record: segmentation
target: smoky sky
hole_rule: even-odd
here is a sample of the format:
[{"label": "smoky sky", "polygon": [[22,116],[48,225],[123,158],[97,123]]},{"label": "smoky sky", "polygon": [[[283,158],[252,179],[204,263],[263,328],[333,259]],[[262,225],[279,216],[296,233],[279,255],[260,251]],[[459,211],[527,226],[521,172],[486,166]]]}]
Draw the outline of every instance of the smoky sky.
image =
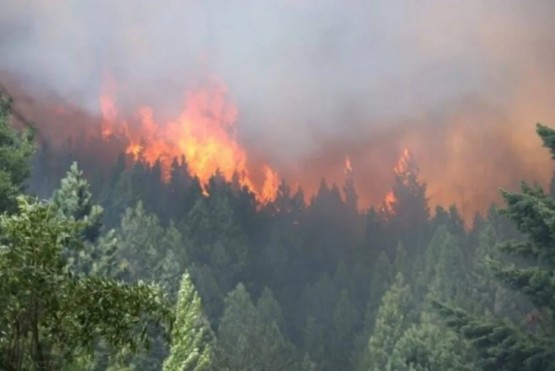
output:
[{"label": "smoky sky", "polygon": [[[238,134],[245,146],[277,166],[328,157],[334,154],[362,153],[390,131],[398,134],[394,142],[400,146],[410,142],[423,153],[421,157],[433,161],[437,153],[424,153],[427,148],[439,148],[435,141],[449,142],[455,133],[445,128],[467,128],[473,133],[467,140],[492,140],[491,146],[500,145],[507,157],[516,157],[515,138],[505,133],[501,145],[491,130],[480,131],[485,116],[495,121],[485,125],[507,131],[525,126],[533,138],[533,123],[554,119],[555,1],[477,0],[456,1],[268,0],[149,0],[35,0],[3,0],[0,15],[0,70],[15,76],[27,86],[46,95],[55,95],[92,113],[98,113],[98,96],[105,73],[111,73],[118,85],[118,106],[131,111],[141,104],[148,104],[163,115],[174,116],[182,106],[185,91],[214,75],[228,86],[229,97],[239,108]],[[472,143],[464,143],[462,147],[472,150]],[[442,169],[437,161],[428,167]]]}]

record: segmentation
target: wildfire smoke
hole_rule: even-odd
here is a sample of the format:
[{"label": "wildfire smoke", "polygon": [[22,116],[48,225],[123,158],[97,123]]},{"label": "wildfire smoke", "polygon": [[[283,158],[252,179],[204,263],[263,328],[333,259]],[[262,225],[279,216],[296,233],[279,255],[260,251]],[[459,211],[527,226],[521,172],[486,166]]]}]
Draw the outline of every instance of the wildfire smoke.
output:
[{"label": "wildfire smoke", "polygon": [[[62,142],[69,136],[122,138],[123,151],[150,164],[160,160],[166,172],[173,156],[186,156],[190,170],[204,182],[208,174],[218,169],[228,178],[237,171],[243,185],[255,192],[259,200],[270,200],[281,177],[304,188],[307,197],[317,191],[322,178],[339,184],[345,181],[345,155],[349,155],[349,165],[362,207],[381,205],[392,186],[395,164],[406,147],[419,165],[421,178],[427,182],[431,205],[457,203],[468,219],[498,199],[498,187],[516,187],[521,178],[547,184],[551,175],[550,161],[534,132],[534,123],[555,124],[555,39],[551,16],[555,11],[555,4],[548,0],[525,3],[511,0],[467,1],[454,4],[433,0],[415,2],[312,0],[290,2],[282,0],[230,2],[214,0],[170,1],[164,4],[143,1],[7,0],[0,15],[0,82],[23,89],[16,103],[34,120],[50,143]],[[218,83],[206,76],[218,76]]]}]

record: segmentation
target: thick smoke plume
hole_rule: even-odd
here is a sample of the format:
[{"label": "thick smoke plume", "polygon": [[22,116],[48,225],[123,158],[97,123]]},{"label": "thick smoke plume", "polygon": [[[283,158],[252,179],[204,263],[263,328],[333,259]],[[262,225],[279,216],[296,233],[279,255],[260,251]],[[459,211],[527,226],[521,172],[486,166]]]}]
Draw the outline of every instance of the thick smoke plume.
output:
[{"label": "thick smoke plume", "polygon": [[213,75],[227,84],[230,96],[239,109],[238,134],[249,155],[272,165],[287,179],[313,191],[322,177],[340,182],[345,156],[350,156],[363,203],[379,202],[391,184],[391,168],[404,147],[411,149],[429,186],[432,202],[457,202],[471,212],[495,199],[498,186],[512,187],[522,178],[547,182],[550,175],[549,159],[534,134],[534,123],[555,124],[555,34],[553,1],[477,0],[462,1],[260,0],[171,0],[159,2],[140,0],[3,0],[0,15],[0,76],[16,81],[39,100],[55,97],[92,115],[99,115],[98,95],[108,72],[118,84],[118,106],[131,111],[146,103],[162,115],[176,116],[182,106],[185,91]]}]

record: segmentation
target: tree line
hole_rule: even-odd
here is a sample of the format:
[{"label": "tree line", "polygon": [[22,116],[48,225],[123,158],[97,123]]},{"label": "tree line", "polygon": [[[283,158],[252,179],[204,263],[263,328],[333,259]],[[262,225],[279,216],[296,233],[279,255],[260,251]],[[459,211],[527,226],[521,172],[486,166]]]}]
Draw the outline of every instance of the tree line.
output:
[{"label": "tree line", "polygon": [[[152,167],[129,162],[123,154],[112,166],[97,165],[70,142],[62,151],[33,146],[33,132],[18,132],[9,127],[10,101],[2,99],[0,116],[0,369],[13,370],[528,370],[555,370],[553,317],[555,285],[554,273],[555,200],[538,186],[524,183],[520,192],[502,191],[505,207],[491,206],[486,216],[476,215],[471,229],[467,229],[455,205],[430,211],[425,186],[413,161],[396,177],[393,190],[396,201],[388,207],[359,211],[357,194],[351,176],[340,186],[323,183],[308,204],[302,191],[281,182],[275,201],[260,206],[251,191],[215,173],[204,191],[198,179],[188,173],[186,158],[173,163],[170,182],[162,182],[160,163]],[[555,130],[538,124],[537,132],[555,159]]]}]

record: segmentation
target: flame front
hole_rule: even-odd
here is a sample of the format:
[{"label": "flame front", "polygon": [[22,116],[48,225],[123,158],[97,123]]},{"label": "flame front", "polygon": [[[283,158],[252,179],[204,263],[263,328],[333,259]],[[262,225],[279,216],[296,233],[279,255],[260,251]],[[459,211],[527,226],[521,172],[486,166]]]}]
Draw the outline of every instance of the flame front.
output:
[{"label": "flame front", "polygon": [[126,152],[136,160],[152,166],[159,162],[162,167],[162,176],[167,181],[170,177],[172,161],[185,159],[191,175],[198,177],[206,194],[206,186],[211,176],[218,172],[229,182],[236,175],[240,185],[252,191],[260,202],[265,203],[274,199],[279,183],[279,174],[268,165],[263,166],[264,181],[261,187],[256,187],[250,175],[246,152],[236,139],[235,125],[238,115],[237,108],[226,100],[226,90],[224,86],[213,81],[209,86],[187,92],[183,110],[177,119],[166,122],[156,122],[154,109],[146,105],[138,110],[139,119],[129,123],[116,117],[116,105],[113,100],[114,94],[102,95],[100,99],[103,118],[102,133],[104,137],[111,135],[120,135],[126,137],[128,141]]}]

